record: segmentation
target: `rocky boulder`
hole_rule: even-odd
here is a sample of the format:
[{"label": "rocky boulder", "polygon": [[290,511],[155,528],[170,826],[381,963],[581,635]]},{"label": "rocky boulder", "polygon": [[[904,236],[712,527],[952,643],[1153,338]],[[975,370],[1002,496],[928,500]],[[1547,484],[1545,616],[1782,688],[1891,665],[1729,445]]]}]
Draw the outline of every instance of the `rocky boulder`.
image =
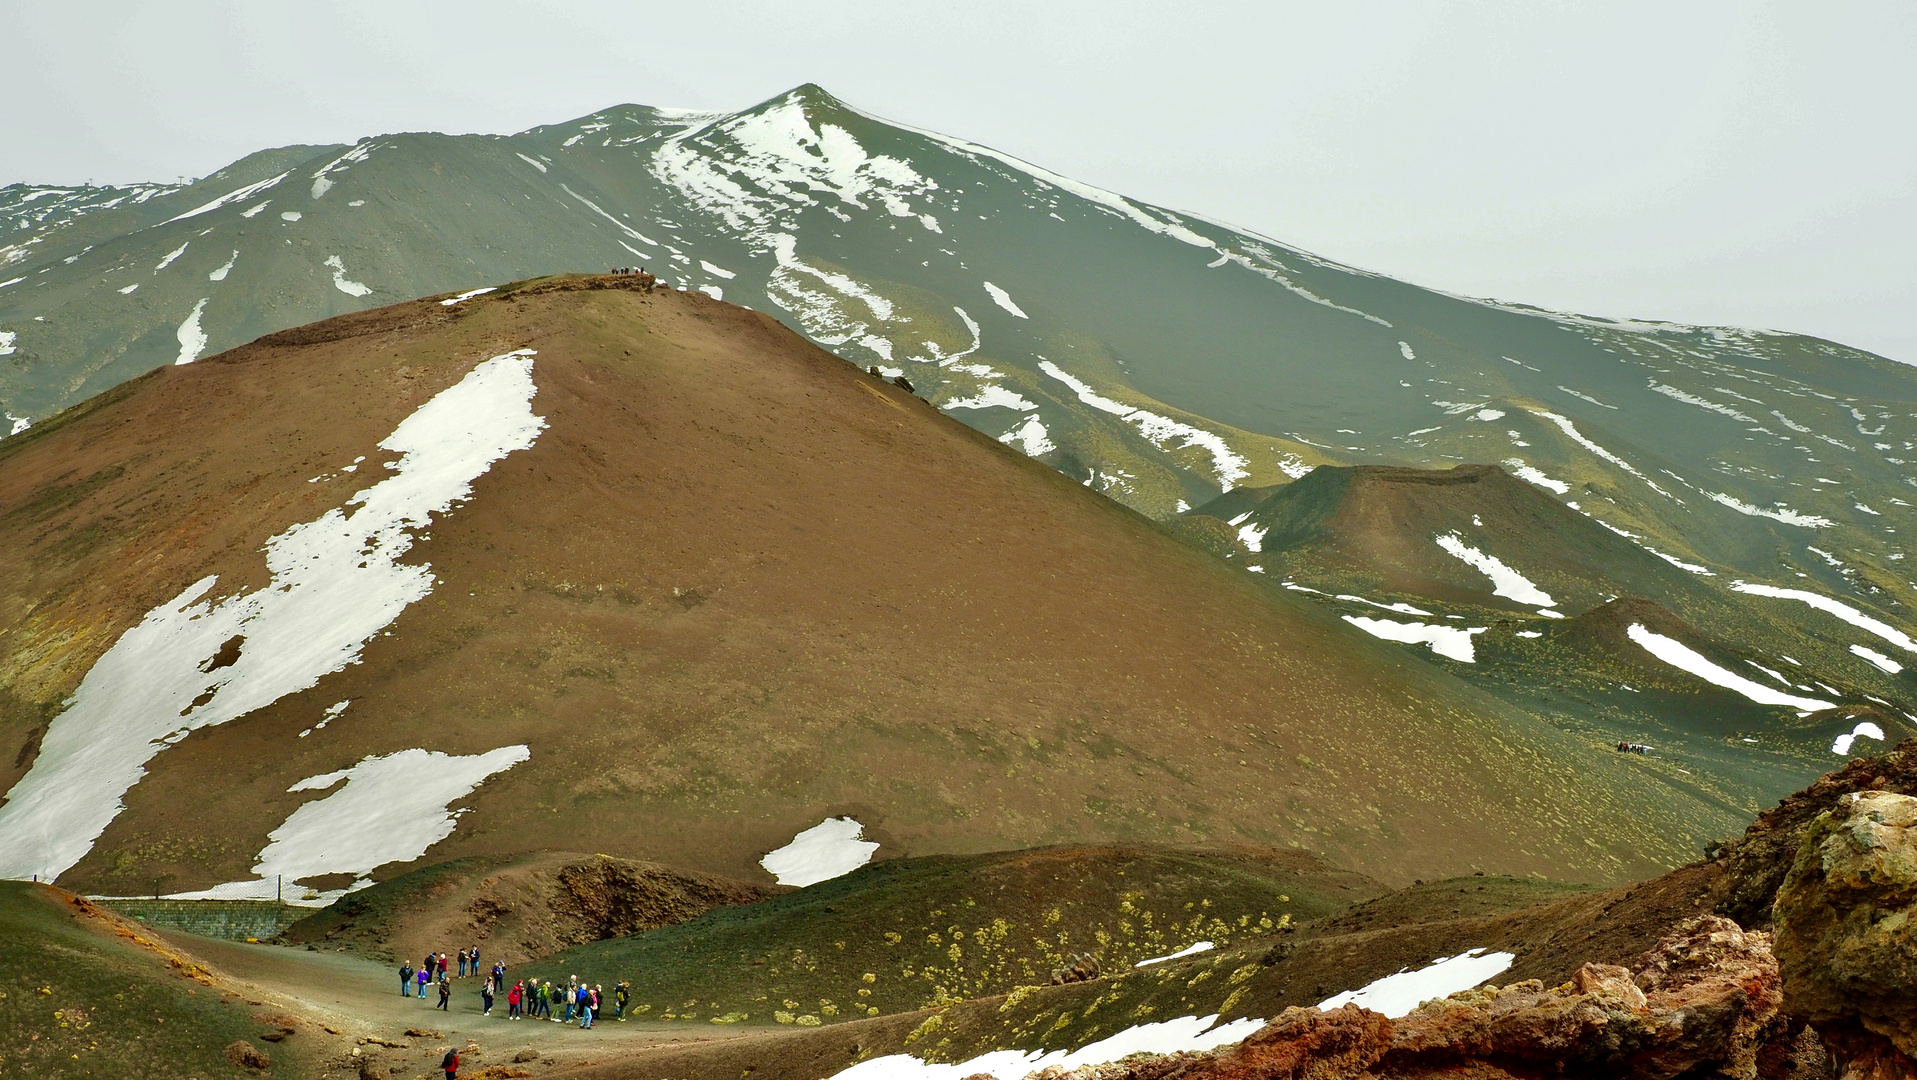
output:
[{"label": "rocky boulder", "polygon": [[1917,877],[1917,798],[1878,789],[1848,794],[1810,823],[1775,900],[1776,943],[1790,1014],[1814,1024],[1856,1075],[1917,1076],[1910,1059],[1917,1056]]},{"label": "rocky boulder", "polygon": [[1717,846],[1711,853],[1723,870],[1712,890],[1714,910],[1749,928],[1769,928],[1774,899],[1813,822],[1851,795],[1872,791],[1917,795],[1917,739],[1911,739],[1877,757],[1854,759],[1759,815],[1742,836]]}]

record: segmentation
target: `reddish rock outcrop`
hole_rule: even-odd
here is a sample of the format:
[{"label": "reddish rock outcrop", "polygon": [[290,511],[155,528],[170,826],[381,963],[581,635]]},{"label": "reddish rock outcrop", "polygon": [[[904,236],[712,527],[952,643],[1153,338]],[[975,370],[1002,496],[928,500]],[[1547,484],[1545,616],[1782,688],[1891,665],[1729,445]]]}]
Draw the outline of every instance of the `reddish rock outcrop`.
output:
[{"label": "reddish rock outcrop", "polygon": [[1550,989],[1535,981],[1471,990],[1429,1003],[1397,1021],[1351,1006],[1330,1012],[1294,1007],[1236,1046],[1207,1054],[1143,1058],[1063,1074],[1076,1080],[1522,1080],[1542,1076],[1622,1080],[1665,1080],[1681,1077],[1757,1080],[1826,1076],[1820,1046],[1782,1018],[1783,986],[1767,934],[1744,931],[1729,919],[1706,915],[1682,922],[1630,968],[1587,963],[1569,983]]}]

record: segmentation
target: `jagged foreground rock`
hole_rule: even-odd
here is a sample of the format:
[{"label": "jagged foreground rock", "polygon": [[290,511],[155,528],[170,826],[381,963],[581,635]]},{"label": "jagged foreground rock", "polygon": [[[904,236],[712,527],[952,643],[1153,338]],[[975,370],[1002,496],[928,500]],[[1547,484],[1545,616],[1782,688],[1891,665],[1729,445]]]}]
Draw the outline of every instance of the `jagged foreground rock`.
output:
[{"label": "jagged foreground rock", "polygon": [[1812,1022],[1852,1065],[1846,1077],[1917,1077],[1917,941],[1913,941],[1911,917],[1917,905],[1917,798],[1883,791],[1850,792],[1811,823],[1776,899],[1774,917],[1790,1012]]}]

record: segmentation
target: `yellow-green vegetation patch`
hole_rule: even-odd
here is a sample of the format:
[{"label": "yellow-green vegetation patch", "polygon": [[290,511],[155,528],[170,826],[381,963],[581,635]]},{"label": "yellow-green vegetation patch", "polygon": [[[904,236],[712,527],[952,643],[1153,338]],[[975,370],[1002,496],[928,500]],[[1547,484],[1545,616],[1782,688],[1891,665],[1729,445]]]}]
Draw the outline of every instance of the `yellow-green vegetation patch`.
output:
[{"label": "yellow-green vegetation patch", "polygon": [[976,856],[939,856],[887,861],[761,904],[715,911],[685,924],[575,948],[535,965],[534,976],[564,979],[571,974],[606,986],[627,979],[643,1015],[666,1019],[789,1024],[807,1026],[940,1006],[1046,983],[1065,968],[1118,972],[1207,940],[1218,950],[1330,914],[1384,890],[1364,876],[1331,870],[1312,857],[1279,849],[1244,847],[1210,849],[1130,846],[1065,848]]},{"label": "yellow-green vegetation patch", "polygon": [[127,1078],[229,1077],[245,1075],[222,1054],[225,1047],[243,1040],[270,1057],[275,1075],[299,1074],[304,1066],[296,1038],[269,1044],[256,1037],[273,1028],[254,1016],[258,1010],[247,1001],[221,992],[194,964],[114,920],[51,889],[20,882],[0,881],[0,1076],[46,1078],[122,1077]]}]

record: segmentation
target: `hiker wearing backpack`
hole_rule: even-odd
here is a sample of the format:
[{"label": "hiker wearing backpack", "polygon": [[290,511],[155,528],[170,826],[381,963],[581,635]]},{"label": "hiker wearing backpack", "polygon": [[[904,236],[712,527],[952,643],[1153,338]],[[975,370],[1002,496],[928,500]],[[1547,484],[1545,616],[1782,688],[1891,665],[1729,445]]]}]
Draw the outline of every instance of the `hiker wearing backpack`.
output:
[{"label": "hiker wearing backpack", "polygon": [[441,1067],[447,1080],[456,1080],[459,1063],[457,1048],[449,1047],[442,1059]]},{"label": "hiker wearing backpack", "polygon": [[523,999],[524,987],[523,982],[517,982],[509,991],[507,996],[508,1006],[508,1019],[516,1021],[521,1019],[521,1003]]},{"label": "hiker wearing backpack", "polygon": [[627,1007],[630,987],[626,980],[621,980],[615,987],[615,1019],[622,1023],[625,1019],[625,1012]]},{"label": "hiker wearing backpack", "polygon": [[592,996],[590,988],[582,984],[576,988],[574,999],[579,1017],[579,1029],[585,1029],[590,1028],[592,1020]]}]

